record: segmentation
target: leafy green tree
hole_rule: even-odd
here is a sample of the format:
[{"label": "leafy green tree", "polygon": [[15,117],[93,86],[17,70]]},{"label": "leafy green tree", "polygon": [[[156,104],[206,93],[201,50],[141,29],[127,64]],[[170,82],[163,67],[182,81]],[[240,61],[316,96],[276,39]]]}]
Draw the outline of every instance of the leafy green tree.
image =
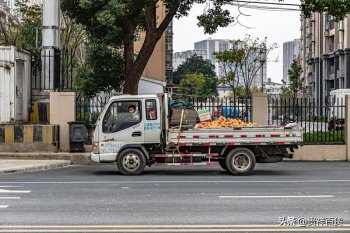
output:
[{"label": "leafy green tree", "polygon": [[17,0],[15,4],[16,8],[16,15],[0,16],[0,45],[10,46],[11,45],[15,46],[19,48],[28,50],[32,51],[36,49],[36,34],[38,34],[38,44],[41,44],[42,13],[42,7],[37,4],[30,5],[28,0]]},{"label": "leafy green tree", "polygon": [[[138,83],[145,67],[158,41],[174,17],[179,18],[188,14],[194,4],[196,3],[205,5],[205,10],[202,15],[198,16],[198,25],[204,28],[204,32],[211,34],[217,31],[218,27],[225,27],[229,25],[234,21],[234,17],[230,13],[224,6],[233,3],[237,3],[237,0],[208,0],[196,0],[100,0],[62,0],[62,9],[72,18],[85,27],[91,37],[101,39],[106,47],[111,47],[123,51],[124,69],[123,73],[125,78],[123,93],[137,94]],[[332,14],[339,14],[339,18],[343,12],[349,12],[350,10],[346,2],[340,5],[342,11],[329,9],[330,3],[338,7],[339,0],[302,0],[302,8],[307,13],[311,10],[324,10]],[[142,30],[145,34],[145,39],[139,53],[135,55],[134,46],[134,40]],[[160,6],[165,6],[166,12],[164,19],[159,19],[156,13]]]},{"label": "leafy green tree", "polygon": [[191,73],[202,73],[208,75],[209,77],[216,78],[215,67],[209,60],[202,59],[204,58],[196,54],[195,53],[193,56],[189,58],[177,68],[173,75],[173,80],[174,84],[179,84],[186,74]]},{"label": "leafy green tree", "polygon": [[[297,98],[298,94],[299,91],[302,90],[303,84],[303,80],[301,77],[303,71],[301,66],[298,64],[296,60],[295,59],[291,65],[291,68],[288,70],[289,84],[284,87],[282,87],[282,96],[286,98],[292,98],[290,97]],[[286,83],[282,80],[283,83],[285,84]]]},{"label": "leafy green tree", "polygon": [[122,72],[124,63],[121,61],[123,60],[121,52],[112,48],[109,48],[98,42],[100,41],[89,41],[86,46],[86,56],[85,61],[82,66],[78,69],[78,73],[75,81],[76,89],[80,90],[84,97],[93,97],[96,93],[103,92],[109,92],[110,90],[121,91],[124,78]]},{"label": "leafy green tree", "polygon": [[266,38],[263,40],[259,40],[259,38],[253,39],[248,36],[243,40],[238,40],[233,42],[233,48],[229,50],[215,53],[216,59],[223,65],[224,71],[224,75],[220,79],[220,83],[228,85],[232,88],[233,95],[236,95],[237,88],[241,85],[244,89],[246,95],[251,95],[254,87],[253,84],[257,77],[258,73],[265,63],[266,63],[267,57],[270,51],[277,47],[276,44],[273,44],[268,46],[266,42]]},{"label": "leafy green tree", "polygon": [[350,13],[350,1],[346,0],[301,0],[301,6],[302,12],[306,17],[310,17],[312,12],[314,12],[325,13],[334,17],[336,21],[340,21],[346,17],[346,15]]},{"label": "leafy green tree", "polygon": [[[38,50],[42,43],[42,20],[43,8],[42,4],[30,4],[29,0],[16,0],[15,5],[16,6],[15,15],[8,14],[7,16],[3,15],[0,15],[0,45],[10,46],[11,45],[26,50],[33,51]],[[81,46],[86,39],[86,33],[82,25],[77,24],[74,20],[70,18],[63,12],[61,12],[61,49],[66,53],[68,49],[73,49],[73,54],[75,54],[77,48]]]},{"label": "leafy green tree", "polygon": [[246,93],[243,88],[240,84],[240,75],[235,75],[238,73],[239,69],[239,65],[241,61],[242,61],[245,54],[244,50],[239,48],[235,48],[230,50],[216,53],[215,56],[218,61],[222,64],[224,72],[224,76],[220,77],[219,78],[219,84],[228,85],[232,88],[231,89],[233,97],[244,95],[246,94]]},{"label": "leafy green tree", "polygon": [[177,94],[181,97],[195,96],[196,97],[208,98],[213,96],[213,93],[211,87],[210,79],[207,75],[200,73],[187,73],[184,77],[180,82],[179,87]]}]

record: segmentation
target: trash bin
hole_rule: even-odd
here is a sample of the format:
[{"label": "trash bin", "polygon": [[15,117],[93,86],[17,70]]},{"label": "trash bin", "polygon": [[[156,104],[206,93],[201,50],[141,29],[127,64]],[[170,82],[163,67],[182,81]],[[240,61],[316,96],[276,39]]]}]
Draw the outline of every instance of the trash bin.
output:
[{"label": "trash bin", "polygon": [[68,122],[69,126],[69,133],[70,147],[70,151],[83,152],[84,150],[84,145],[86,141],[87,143],[88,138],[88,134],[86,125],[84,121],[74,121],[72,122]]}]

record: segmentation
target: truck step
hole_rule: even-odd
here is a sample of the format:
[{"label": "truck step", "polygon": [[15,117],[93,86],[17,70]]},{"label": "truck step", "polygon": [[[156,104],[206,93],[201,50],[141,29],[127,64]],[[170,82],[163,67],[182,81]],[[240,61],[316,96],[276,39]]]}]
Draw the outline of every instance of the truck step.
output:
[{"label": "truck step", "polygon": [[155,154],[154,157],[157,158],[164,158],[181,157],[217,157],[220,155],[217,153],[211,153],[209,154]]},{"label": "truck step", "polygon": [[218,165],[218,162],[201,162],[197,163],[157,163],[154,165],[159,166],[203,166],[214,165]]}]

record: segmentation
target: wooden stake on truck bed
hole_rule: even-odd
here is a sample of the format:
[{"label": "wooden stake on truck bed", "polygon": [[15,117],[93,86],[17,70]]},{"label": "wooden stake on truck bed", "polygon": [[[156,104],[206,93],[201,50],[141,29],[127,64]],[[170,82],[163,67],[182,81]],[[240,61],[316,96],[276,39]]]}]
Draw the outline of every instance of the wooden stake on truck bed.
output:
[{"label": "wooden stake on truck bed", "polygon": [[[179,147],[180,143],[180,138],[182,131],[182,126],[184,114],[184,109],[182,109],[181,114],[180,123],[178,137],[178,143],[176,147],[178,154],[180,154]],[[181,160],[182,158],[182,156],[180,155]]]}]

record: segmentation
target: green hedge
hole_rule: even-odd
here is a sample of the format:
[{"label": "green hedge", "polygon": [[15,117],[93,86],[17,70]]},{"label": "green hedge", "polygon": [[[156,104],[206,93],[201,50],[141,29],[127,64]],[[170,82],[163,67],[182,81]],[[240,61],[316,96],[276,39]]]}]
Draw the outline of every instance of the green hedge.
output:
[{"label": "green hedge", "polygon": [[304,142],[308,144],[317,143],[344,143],[344,131],[328,131],[326,132],[315,132],[305,133],[304,136]]},{"label": "green hedge", "polygon": [[86,112],[84,113],[78,113],[76,117],[76,120],[79,121],[84,121],[88,122],[90,117],[90,113]]}]

